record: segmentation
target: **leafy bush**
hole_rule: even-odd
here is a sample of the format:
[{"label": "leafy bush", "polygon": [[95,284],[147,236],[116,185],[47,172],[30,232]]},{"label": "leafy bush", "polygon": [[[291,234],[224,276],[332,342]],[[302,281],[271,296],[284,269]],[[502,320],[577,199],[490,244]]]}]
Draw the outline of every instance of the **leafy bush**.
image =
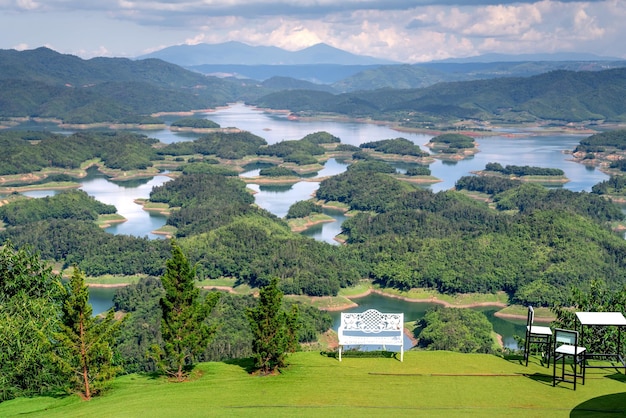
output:
[{"label": "leafy bush", "polygon": [[439,307],[427,311],[416,327],[416,332],[418,339],[418,346],[430,350],[443,350],[467,353],[493,353],[494,341],[492,337],[493,327],[485,315],[481,312],[468,309],[454,308],[443,308]]}]

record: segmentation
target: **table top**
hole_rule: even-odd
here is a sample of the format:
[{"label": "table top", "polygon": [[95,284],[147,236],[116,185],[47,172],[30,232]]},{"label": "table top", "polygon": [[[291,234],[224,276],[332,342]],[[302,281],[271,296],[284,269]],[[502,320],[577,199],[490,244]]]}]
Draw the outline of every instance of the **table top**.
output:
[{"label": "table top", "polygon": [[622,326],[626,326],[626,319],[621,312],[576,312],[576,315],[581,325],[587,325]]}]

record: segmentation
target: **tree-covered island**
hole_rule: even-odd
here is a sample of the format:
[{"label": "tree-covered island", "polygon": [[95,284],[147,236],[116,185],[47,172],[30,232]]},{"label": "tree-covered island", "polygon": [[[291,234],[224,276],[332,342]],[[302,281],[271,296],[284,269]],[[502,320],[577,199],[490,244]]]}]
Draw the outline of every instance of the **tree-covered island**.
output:
[{"label": "tree-covered island", "polygon": [[474,174],[485,176],[497,176],[512,179],[518,179],[525,182],[552,183],[565,183],[569,181],[565,176],[565,173],[560,169],[540,167],[522,166],[510,165],[502,166],[500,163],[487,163],[484,170],[478,172]]},{"label": "tree-covered island", "polygon": [[[237,283],[257,287],[278,275],[285,294],[337,295],[339,290],[366,279],[383,288],[430,288],[444,294],[480,292],[507,292],[511,303],[548,305],[563,298],[571,286],[584,286],[590,278],[599,277],[617,286],[625,273],[608,269],[619,253],[607,248],[622,248],[623,242],[609,230],[622,220],[621,212],[611,203],[592,194],[524,187],[512,178],[525,176],[558,177],[563,172],[548,168],[505,166],[491,162],[486,168],[499,176],[470,176],[458,180],[456,190],[434,193],[420,188],[401,177],[427,176],[427,167],[417,167],[400,176],[389,164],[379,159],[384,152],[426,154],[402,138],[367,143],[353,154],[346,172],[322,180],[314,198],[307,205],[344,206],[351,216],[343,225],[342,240],[346,243],[338,247],[308,239],[292,231],[285,220],[253,206],[254,199],[236,173],[254,159],[274,158],[278,164],[263,171],[267,178],[294,177],[283,161],[292,157],[322,159],[342,144],[328,133],[317,133],[296,141],[285,141],[269,146],[264,139],[246,132],[229,133],[213,132],[193,141],[162,145],[142,135],[110,133],[85,132],[62,138],[57,135],[9,131],[1,133],[0,140],[17,153],[33,155],[28,164],[37,171],[74,169],[96,157],[107,169],[139,169],[166,164],[175,179],[154,189],[144,207],[168,213],[167,234],[177,237],[197,267],[200,280],[234,278]],[[1,207],[5,228],[0,237],[21,246],[30,244],[46,258],[64,269],[75,264],[90,277],[108,274],[159,275],[163,267],[163,246],[158,242],[104,233],[84,214],[80,200],[63,203],[66,194],[41,200],[13,200]],[[328,219],[298,203],[288,217],[294,230]],[[558,234],[552,224],[568,225],[567,232],[583,231],[564,246],[550,245]],[[7,158],[0,167],[8,174],[25,169]],[[72,159],[54,156],[63,146],[73,146]],[[39,208],[49,202],[74,209],[62,211]],[[487,196],[485,203],[464,197],[467,191]],[[586,247],[583,260],[574,255]],[[115,159],[110,147],[122,154]],[[14,213],[22,214],[19,223],[15,220]],[[526,234],[536,238],[517,240]],[[51,153],[45,161],[40,153]],[[594,240],[582,240],[592,233]],[[589,242],[598,242],[594,251]],[[369,149],[379,149],[373,157]],[[35,216],[43,210],[45,218]],[[302,212],[301,222],[295,215]]]},{"label": "tree-covered island", "polygon": [[478,152],[474,138],[467,135],[455,133],[446,133],[435,136],[425,145],[437,153],[439,158],[460,159],[466,158]]}]

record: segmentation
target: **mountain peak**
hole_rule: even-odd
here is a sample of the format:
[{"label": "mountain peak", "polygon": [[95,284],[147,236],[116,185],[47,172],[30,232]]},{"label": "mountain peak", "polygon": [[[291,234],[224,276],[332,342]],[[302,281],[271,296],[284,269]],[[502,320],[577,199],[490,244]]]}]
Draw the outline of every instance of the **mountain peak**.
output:
[{"label": "mountain peak", "polygon": [[324,64],[347,65],[363,65],[392,64],[396,62],[371,57],[353,54],[323,43],[316,44],[298,51],[288,51],[274,46],[252,46],[236,41],[230,41],[225,43],[215,44],[181,45],[169,47],[137,58],[139,59],[158,58],[182,66],[193,66],[206,64],[259,65],[307,65]]}]

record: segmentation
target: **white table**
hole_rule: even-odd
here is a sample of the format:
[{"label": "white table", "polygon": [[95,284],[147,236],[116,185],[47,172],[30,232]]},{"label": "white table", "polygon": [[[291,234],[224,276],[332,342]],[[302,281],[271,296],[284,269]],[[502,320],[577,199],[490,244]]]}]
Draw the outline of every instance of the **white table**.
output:
[{"label": "white table", "polygon": [[[624,371],[626,374],[626,361],[621,350],[621,328],[626,326],[626,319],[621,312],[576,312],[576,316],[579,324],[580,324],[580,337],[581,341],[580,345],[584,347],[584,333],[585,327],[594,326],[616,326],[618,331],[617,338],[617,353],[595,353],[587,347],[587,352],[586,357],[597,357],[614,358],[624,367]],[[591,366],[587,365],[586,367],[595,367],[602,368],[606,366]]]}]

